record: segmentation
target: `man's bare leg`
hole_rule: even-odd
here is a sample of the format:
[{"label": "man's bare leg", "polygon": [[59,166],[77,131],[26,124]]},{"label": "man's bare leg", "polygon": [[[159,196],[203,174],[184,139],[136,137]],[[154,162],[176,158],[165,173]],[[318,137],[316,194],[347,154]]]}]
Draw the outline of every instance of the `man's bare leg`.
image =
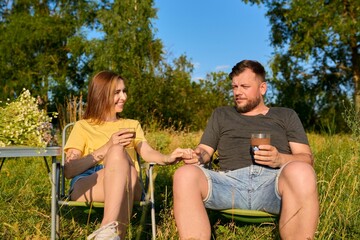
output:
[{"label": "man's bare leg", "polygon": [[175,171],[173,188],[174,196],[174,211],[176,223],[179,233],[180,239],[185,240],[195,239],[198,240],[209,240],[211,236],[211,231],[209,219],[204,205],[203,200],[207,195],[208,191],[208,185],[206,175],[196,166],[190,165],[186,165]]},{"label": "man's bare leg", "polygon": [[282,239],[314,239],[315,232],[317,228],[319,213],[319,206],[316,182],[316,175],[311,165],[301,162],[291,162],[284,167],[279,177],[278,189],[282,199],[282,207],[279,224],[280,234]]}]

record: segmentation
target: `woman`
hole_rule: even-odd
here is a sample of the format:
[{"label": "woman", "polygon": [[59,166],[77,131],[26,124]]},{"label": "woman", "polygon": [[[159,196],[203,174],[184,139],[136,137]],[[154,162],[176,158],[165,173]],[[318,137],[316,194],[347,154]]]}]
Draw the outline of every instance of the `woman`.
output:
[{"label": "woman", "polygon": [[[108,71],[104,71],[95,75],[89,86],[87,107],[83,119],[75,124],[64,149],[66,153],[65,172],[66,178],[71,178],[71,199],[78,201],[97,201],[105,203],[104,214],[100,228],[90,235],[87,239],[119,239],[124,238],[131,213],[134,200],[141,200],[141,189],[138,174],[139,168],[136,161],[136,152],[146,161],[164,165],[174,163],[181,159],[184,150],[178,149],[168,156],[153,149],[147,142],[139,122],[135,120],[120,118],[118,114],[123,111],[127,96],[124,80],[121,76]],[[135,129],[136,139],[130,129]]]}]

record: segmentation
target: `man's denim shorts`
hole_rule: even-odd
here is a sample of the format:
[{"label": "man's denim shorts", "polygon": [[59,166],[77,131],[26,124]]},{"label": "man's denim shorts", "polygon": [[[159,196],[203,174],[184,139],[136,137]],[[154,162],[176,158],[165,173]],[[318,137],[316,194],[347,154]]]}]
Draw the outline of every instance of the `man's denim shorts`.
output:
[{"label": "man's denim shorts", "polygon": [[70,191],[69,189],[70,193],[73,189],[74,184],[79,180],[83,178],[91,175],[100,170],[104,168],[104,165],[100,164],[90,168],[82,173],[78,175],[73,178],[72,179],[70,183]]},{"label": "man's denim shorts", "polygon": [[281,169],[274,169],[257,165],[251,165],[251,166],[231,171],[223,172],[218,172],[200,167],[208,179],[208,196],[203,200],[206,208],[219,210],[224,209],[239,208],[253,210],[260,210],[276,214],[280,213],[281,202],[281,198],[278,193],[277,189],[278,177],[280,173]]}]

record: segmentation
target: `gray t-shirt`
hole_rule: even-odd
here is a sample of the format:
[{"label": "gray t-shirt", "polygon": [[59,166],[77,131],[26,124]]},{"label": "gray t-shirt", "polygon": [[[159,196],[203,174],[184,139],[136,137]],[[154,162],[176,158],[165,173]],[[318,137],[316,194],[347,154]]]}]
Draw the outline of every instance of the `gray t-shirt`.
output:
[{"label": "gray t-shirt", "polygon": [[276,107],[271,107],[266,115],[248,116],[243,115],[236,111],[235,107],[227,106],[216,108],[209,120],[202,137],[200,143],[209,146],[218,151],[219,157],[219,165],[222,171],[233,170],[246,167],[252,164],[250,149],[250,141],[251,133],[256,132],[266,132],[271,134],[271,145],[275,146],[280,153],[291,154],[289,142],[294,142],[308,144],[308,140],[302,124],[298,116],[294,110],[286,108]]}]

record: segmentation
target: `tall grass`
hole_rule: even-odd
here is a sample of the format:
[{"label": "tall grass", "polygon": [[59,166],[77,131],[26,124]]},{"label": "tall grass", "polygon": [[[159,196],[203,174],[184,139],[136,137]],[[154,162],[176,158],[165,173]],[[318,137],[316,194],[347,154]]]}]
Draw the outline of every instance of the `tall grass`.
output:
[{"label": "tall grass", "polygon": [[[359,174],[360,170],[359,159],[359,143],[352,140],[351,135],[337,135],[333,136],[309,134],[309,139],[315,158],[315,167],[318,179],[318,186],[321,211],[319,226],[316,235],[316,239],[360,239],[359,220],[360,211],[359,184]],[[49,239],[50,233],[50,215],[51,187],[42,158],[7,159],[0,174],[0,239]],[[172,174],[181,164],[171,166],[156,166],[156,186],[157,236],[159,240],[178,239],[172,208]],[[209,212],[213,230],[213,239],[246,239],[278,239],[278,230],[276,224],[252,225],[243,225],[220,217],[214,212]],[[82,209],[71,209],[67,208],[62,210],[62,239],[83,239],[94,230],[101,220],[102,209],[90,215]],[[201,132],[189,132],[169,130],[157,131],[150,128],[147,131],[147,138],[151,145],[165,153],[169,153],[177,147],[195,147],[201,136]],[[142,224],[140,220],[142,213],[141,209],[135,208],[128,235],[126,239],[145,239],[151,232],[149,228],[141,228]]]}]

